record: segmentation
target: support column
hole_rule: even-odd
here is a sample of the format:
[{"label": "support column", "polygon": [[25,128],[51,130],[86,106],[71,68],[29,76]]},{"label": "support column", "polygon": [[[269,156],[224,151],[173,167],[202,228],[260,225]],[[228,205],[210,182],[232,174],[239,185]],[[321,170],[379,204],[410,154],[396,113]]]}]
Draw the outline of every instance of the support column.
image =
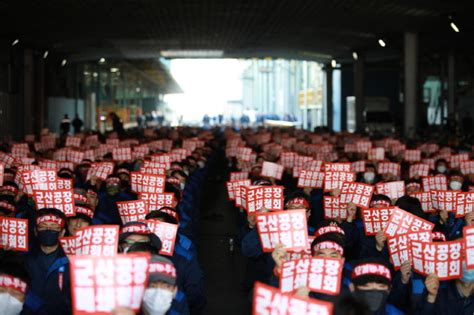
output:
[{"label": "support column", "polygon": [[355,109],[356,113],[355,117],[356,121],[356,132],[364,132],[364,118],[363,114],[365,107],[365,91],[364,93],[365,85],[365,54],[361,52],[358,52],[357,60],[355,60],[354,67],[354,85],[355,105]]},{"label": "support column", "polygon": [[418,61],[418,38],[416,33],[406,32],[404,35],[404,133],[405,137],[412,137],[416,134],[417,114],[417,83]]},{"label": "support column", "polygon": [[333,107],[333,70],[330,64],[326,64],[325,67],[325,103],[326,111],[327,127],[331,130],[333,130],[333,118],[334,114]]},{"label": "support column", "polygon": [[33,51],[28,49],[23,52],[23,69],[22,86],[21,95],[23,103],[23,134],[19,135],[23,138],[27,134],[34,134],[34,126],[36,123],[36,118],[33,114],[34,108],[34,68],[34,64]]},{"label": "support column", "polygon": [[454,114],[456,113],[455,104],[456,83],[455,78],[455,55],[453,50],[450,50],[448,57],[448,117],[453,118]]},{"label": "support column", "polygon": [[308,89],[308,76],[307,61],[303,61],[303,90],[304,94],[303,113],[303,130],[306,130],[308,125],[308,99],[307,95]]},{"label": "support column", "polygon": [[41,131],[45,126],[45,118],[47,113],[46,109],[45,94],[45,59],[41,56],[36,57],[35,78],[35,122],[34,131],[38,136],[41,132]]}]

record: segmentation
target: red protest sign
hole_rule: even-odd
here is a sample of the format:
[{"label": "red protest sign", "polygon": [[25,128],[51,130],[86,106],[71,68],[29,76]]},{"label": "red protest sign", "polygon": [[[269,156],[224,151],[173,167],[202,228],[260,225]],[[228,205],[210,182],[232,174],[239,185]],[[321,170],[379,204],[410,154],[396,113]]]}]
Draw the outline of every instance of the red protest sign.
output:
[{"label": "red protest sign", "polygon": [[247,180],[249,177],[249,172],[231,172],[230,175],[230,181]]},{"label": "red protest sign", "polygon": [[425,276],[435,273],[441,281],[448,280],[457,279],[461,277],[462,273],[461,262],[462,264],[462,248],[463,240],[456,240],[458,241],[442,242],[432,242],[426,243],[418,241],[410,241],[410,254],[412,258],[412,267],[414,271]]},{"label": "red protest sign", "polygon": [[109,162],[101,162],[99,163],[92,163],[92,164],[88,171],[87,177],[87,181],[89,181],[94,176],[102,180],[106,180],[108,176],[112,174],[114,168],[114,164]]},{"label": "red protest sign", "polygon": [[381,161],[385,159],[385,149],[381,147],[377,147],[379,148],[373,148],[368,151],[368,160],[375,161]]},{"label": "red protest sign", "polygon": [[324,165],[324,169],[325,171],[338,172],[351,172],[351,163],[349,162],[345,163],[325,163]]},{"label": "red protest sign", "polygon": [[154,175],[158,175],[165,176],[166,174],[166,169],[162,168],[143,167],[142,168],[141,166],[140,171],[141,173]]},{"label": "red protest sign", "polygon": [[470,160],[466,161],[461,161],[460,164],[460,169],[463,175],[467,175],[474,174],[474,160]]},{"label": "red protest sign", "polygon": [[352,182],[344,182],[341,188],[341,193],[340,195],[341,203],[352,203],[359,207],[368,208],[375,188],[371,185],[362,183]]},{"label": "red protest sign", "polygon": [[344,182],[354,182],[356,177],[355,173],[351,172],[328,171],[327,171],[324,174],[324,191],[331,191],[335,189],[341,189]]},{"label": "red protest sign", "polygon": [[315,238],[315,236],[308,236],[308,241],[306,249],[302,251],[288,251],[288,260],[294,260],[302,258],[310,258],[312,257],[311,250],[311,245]]},{"label": "red protest sign", "polygon": [[372,147],[372,143],[369,141],[357,141],[356,144],[356,151],[359,153],[367,153]]},{"label": "red protest sign", "polygon": [[242,147],[238,147],[236,150],[236,158],[240,160],[249,162],[251,159],[252,149],[250,148]]},{"label": "red protest sign", "polygon": [[82,141],[80,137],[68,136],[67,136],[65,144],[66,147],[75,147],[79,148],[81,145],[81,141]]},{"label": "red protest sign", "polygon": [[33,190],[55,190],[59,188],[56,185],[57,178],[56,171],[52,170],[43,170],[37,169],[39,170],[34,170],[22,172],[22,176],[23,189],[27,194],[31,196],[33,194]]},{"label": "red protest sign", "polygon": [[276,211],[283,210],[284,205],[284,201],[283,186],[240,186],[242,197],[242,206],[248,213],[252,213],[261,209],[264,208],[271,211]]},{"label": "red protest sign", "polygon": [[148,220],[147,222],[148,228],[151,232],[157,235],[160,239],[162,243],[162,247],[159,253],[160,255],[171,256],[173,255],[178,227],[178,225],[159,221],[157,220]]},{"label": "red protest sign", "polygon": [[392,213],[388,222],[384,230],[384,234],[388,237],[393,237],[396,235],[400,235],[408,233],[426,231],[430,231],[434,228],[434,224],[410,213],[399,208],[395,208]]},{"label": "red protest sign", "polygon": [[19,143],[17,144],[13,144],[11,150],[12,156],[17,158],[26,157],[29,153],[29,147],[27,143]]},{"label": "red protest sign", "polygon": [[447,190],[448,188],[447,181],[447,177],[443,175],[438,175],[436,176],[432,176],[422,177],[422,186],[424,191],[439,190]]},{"label": "red protest sign", "polygon": [[417,162],[421,160],[421,151],[416,149],[414,150],[405,150],[404,155],[404,160],[410,162]]},{"label": "red protest sign", "polygon": [[67,151],[67,160],[76,164],[80,164],[83,161],[85,154],[84,152],[69,150],[71,151]]},{"label": "red protest sign", "polygon": [[318,258],[304,258],[290,261],[286,261],[282,264],[280,280],[280,291],[285,293],[288,292],[292,292],[301,287],[308,287],[311,291],[331,295],[335,295],[339,294],[341,285],[342,273],[344,263],[343,259],[316,257]]},{"label": "red protest sign", "polygon": [[450,212],[454,212],[456,209],[456,201],[458,192],[454,191],[442,190],[431,190],[430,192],[431,196],[431,200],[433,208],[438,210],[442,210]]},{"label": "red protest sign", "polygon": [[[143,168],[153,168],[164,169],[166,170],[170,168],[171,164],[172,163],[166,162],[151,161],[145,160],[143,166]],[[162,155],[158,157],[164,158],[165,156]],[[169,157],[167,154],[166,156],[168,159],[169,161]]]},{"label": "red protest sign", "polygon": [[235,200],[235,191],[238,186],[250,186],[251,182],[248,178],[244,180],[229,181],[225,184],[227,185],[228,197],[229,200]]},{"label": "red protest sign", "polygon": [[469,159],[469,153],[459,153],[461,154],[451,155],[449,161],[451,169],[452,168],[459,168],[461,162],[468,161]]},{"label": "red protest sign", "polygon": [[118,247],[119,235],[119,225],[94,225],[88,227],[82,228],[76,231],[75,240],[75,254],[78,256],[82,255],[103,256],[116,256]]},{"label": "red protest sign", "polygon": [[399,270],[402,264],[407,260],[411,261],[411,258],[409,248],[409,242],[412,240],[423,242],[432,242],[432,233],[428,231],[424,232],[419,232],[400,235],[395,236],[387,239],[387,245],[390,256],[390,259],[393,265],[395,270]]},{"label": "red protest sign", "polygon": [[422,206],[423,211],[428,213],[435,212],[435,208],[433,206],[431,199],[431,194],[428,190],[428,192],[424,192],[414,193],[411,194],[411,197],[417,198],[420,202]]},{"label": "red protest sign", "polygon": [[175,197],[173,193],[140,193],[139,195],[139,199],[145,201],[145,202],[149,211],[162,209],[160,208],[164,207],[174,207],[176,202]]},{"label": "red protest sign", "polygon": [[376,184],[376,193],[378,194],[382,194],[387,196],[391,199],[397,199],[405,195],[405,182],[403,181],[396,181],[392,182],[380,183]]},{"label": "red protest sign", "polygon": [[420,163],[416,164],[414,164],[410,166],[409,171],[409,177],[411,178],[428,176],[429,175],[430,167],[428,164]]},{"label": "red protest sign", "polygon": [[363,209],[361,210],[362,218],[364,226],[365,234],[369,236],[376,235],[380,230],[384,230],[387,225],[391,215],[393,211],[396,207],[387,207],[385,208],[375,208]]},{"label": "red protest sign", "polygon": [[0,248],[8,247],[12,250],[17,251],[21,251],[28,252],[28,219],[22,219],[6,217],[0,217],[0,235],[1,237]]},{"label": "red protest sign", "polygon": [[66,255],[75,255],[76,253],[76,237],[74,236],[70,236],[68,237],[60,237],[59,240],[61,247]]},{"label": "red protest sign", "polygon": [[361,172],[365,172],[366,168],[366,162],[365,160],[362,160],[358,161],[352,162],[351,167],[351,171],[354,172],[358,173]]},{"label": "red protest sign", "polygon": [[4,165],[0,163],[0,186],[3,185],[4,179]]},{"label": "red protest sign", "polygon": [[84,256],[70,256],[71,280],[73,311],[73,315],[109,315],[112,310],[119,306],[131,308],[134,312],[138,312],[141,306],[144,292],[148,282],[150,257],[149,254],[140,253],[136,254],[118,255],[114,257]]},{"label": "red protest sign", "polygon": [[284,166],[286,168],[293,168],[295,163],[295,158],[297,154],[294,152],[282,152],[280,158],[280,164]]},{"label": "red protest sign", "polygon": [[10,168],[13,164],[15,160],[13,156],[10,155],[3,152],[0,152],[0,163],[2,163],[6,168]]},{"label": "red protest sign", "polygon": [[271,252],[277,244],[283,244],[286,250],[298,251],[306,248],[308,240],[306,214],[306,210],[289,210],[285,211],[262,213],[257,214],[256,219],[256,224],[262,246],[263,252]]},{"label": "red protest sign", "polygon": [[63,212],[67,216],[75,216],[75,209],[73,195],[73,191],[71,190],[40,191],[36,190],[37,191],[33,191],[33,198],[35,202],[36,206],[38,210],[42,208],[55,208]]},{"label": "red protest sign", "polygon": [[466,267],[469,271],[470,270],[474,269],[474,226],[465,226],[463,229],[463,250],[465,259]]},{"label": "red protest sign", "polygon": [[271,314],[286,315],[331,315],[333,310],[333,306],[331,303],[311,298],[299,298],[292,294],[281,293],[278,289],[258,282],[256,282],[254,287],[253,304],[253,315],[267,315]]},{"label": "red protest sign", "polygon": [[312,188],[322,188],[323,186],[324,176],[324,172],[314,171],[304,169],[300,171],[298,180],[297,187],[303,188],[307,187]]},{"label": "red protest sign", "polygon": [[280,164],[264,161],[263,164],[262,169],[261,176],[266,177],[274,178],[276,179],[281,180],[284,168],[283,165],[278,165]]},{"label": "red protest sign", "polygon": [[144,220],[149,211],[148,210],[148,206],[145,200],[133,200],[132,201],[128,201],[116,202],[119,213],[122,220],[123,224],[130,222],[134,222]]},{"label": "red protest sign", "polygon": [[455,215],[456,218],[461,218],[465,216],[467,214],[474,211],[474,192],[457,192],[456,196]]},{"label": "red protest sign", "polygon": [[165,176],[159,175],[148,174],[137,172],[131,172],[131,190],[136,193],[150,192],[151,193],[163,193],[165,184]]},{"label": "red protest sign", "polygon": [[132,153],[131,148],[114,148],[112,151],[113,160],[116,161],[128,161],[132,160]]},{"label": "red protest sign", "polygon": [[324,218],[327,219],[347,219],[347,203],[342,203],[340,198],[339,197],[329,196],[324,196]]},{"label": "red protest sign", "polygon": [[378,164],[377,171],[378,173],[382,175],[383,174],[390,174],[396,176],[400,176],[401,167],[399,163],[389,162],[381,162]]}]

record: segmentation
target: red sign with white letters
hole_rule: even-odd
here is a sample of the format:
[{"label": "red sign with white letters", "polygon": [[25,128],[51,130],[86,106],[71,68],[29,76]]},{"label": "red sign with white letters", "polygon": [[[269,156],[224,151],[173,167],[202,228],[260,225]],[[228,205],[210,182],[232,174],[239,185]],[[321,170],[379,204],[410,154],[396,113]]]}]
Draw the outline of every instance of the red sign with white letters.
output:
[{"label": "red sign with white letters", "polygon": [[416,164],[414,164],[410,166],[409,171],[409,177],[411,178],[428,176],[429,175],[430,167],[428,164],[420,163]]},{"label": "red sign with white letters", "polygon": [[447,190],[448,188],[447,181],[447,177],[443,175],[438,175],[436,176],[432,176],[422,177],[422,186],[424,191],[439,190]]},{"label": "red sign with white letters", "polygon": [[368,208],[375,188],[371,185],[362,183],[354,182],[344,182],[341,189],[341,195],[340,193],[341,202],[346,204],[348,203],[352,203],[359,207]]},{"label": "red sign with white letters", "polygon": [[429,213],[434,212],[436,211],[433,206],[431,199],[431,194],[428,190],[428,192],[424,192],[412,193],[410,196],[418,199],[420,202],[422,206],[423,211]]},{"label": "red sign with white letters", "polygon": [[301,188],[305,187],[314,188],[322,188],[323,186],[324,176],[324,172],[314,171],[304,169],[300,171],[297,186]]},{"label": "red sign with white letters", "polygon": [[344,263],[343,259],[317,257],[315,258],[305,258],[289,261],[285,261],[282,265],[280,279],[280,288],[281,292],[292,292],[303,286],[308,287],[311,291],[331,295],[335,295],[339,294],[341,285],[342,273]]},{"label": "red sign with white letters", "polygon": [[282,165],[275,163],[264,161],[263,164],[262,169],[261,176],[266,177],[274,178],[280,180],[281,180],[284,169],[283,165]]},{"label": "red sign with white letters", "polygon": [[333,306],[331,303],[311,298],[301,298],[292,294],[282,293],[276,288],[264,284],[256,281],[254,289],[253,302],[253,315],[268,315],[272,314],[285,315],[332,315]]},{"label": "red sign with white letters", "polygon": [[67,216],[75,216],[75,209],[73,195],[73,191],[71,190],[39,191],[37,190],[33,192],[33,198],[35,202],[36,206],[38,210],[42,208],[54,208],[59,210],[63,212]]},{"label": "red sign with white letters", "polygon": [[375,208],[363,209],[361,210],[362,218],[364,225],[365,234],[369,236],[376,235],[379,231],[384,229],[387,225],[391,215],[393,211],[396,207],[386,207],[384,208]]},{"label": "red sign with white letters", "polygon": [[71,282],[73,309],[73,315],[109,315],[113,309],[120,306],[132,309],[135,313],[138,312],[141,306],[145,289],[148,283],[150,256],[149,254],[141,253],[137,254],[118,255],[113,257],[85,256],[70,256]]},{"label": "red sign with white letters", "polygon": [[284,188],[281,186],[240,186],[242,197],[242,206],[248,213],[252,213],[264,208],[271,211],[276,211],[283,210],[284,204],[284,196],[283,192]]},{"label": "red sign with white letters", "polygon": [[28,220],[24,219],[5,217],[0,217],[0,248],[8,247],[12,250],[21,251],[28,252]]},{"label": "red sign with white letters", "polygon": [[162,208],[163,207],[173,207],[176,201],[173,193],[140,193],[139,195],[139,199],[145,201],[149,210],[149,211],[158,210]]},{"label": "red sign with white letters", "polygon": [[272,252],[277,244],[283,244],[286,250],[297,251],[304,250],[307,246],[308,239],[306,213],[306,210],[289,210],[285,211],[262,213],[257,214],[256,219],[256,224],[262,247],[263,252]]},{"label": "red sign with white letters", "polygon": [[399,163],[389,162],[381,162],[378,164],[377,171],[378,173],[382,175],[383,174],[390,174],[396,176],[400,176],[401,167]]},{"label": "red sign with white letters", "polygon": [[432,233],[428,231],[424,232],[408,233],[409,234],[398,235],[387,239],[387,245],[390,256],[390,259],[393,265],[395,270],[399,270],[402,264],[407,260],[411,261],[411,258],[409,248],[409,242],[412,240],[423,242],[432,242]]},{"label": "red sign with white letters", "polygon": [[474,226],[467,226],[463,228],[463,248],[466,265],[467,270],[473,270],[474,268]]},{"label": "red sign with white letters", "polygon": [[382,194],[387,196],[391,199],[397,199],[405,195],[405,182],[403,181],[396,181],[392,182],[380,183],[376,184],[376,193],[378,194]]},{"label": "red sign with white letters", "polygon": [[425,276],[435,273],[441,281],[457,279],[461,277],[462,273],[462,248],[463,240],[456,240],[458,241],[442,242],[431,242],[427,243],[419,241],[410,241],[410,253],[412,260],[412,265],[413,271]]},{"label": "red sign with white letters", "polygon": [[119,213],[122,220],[123,224],[144,220],[149,211],[148,210],[148,203],[144,200],[131,200],[133,201],[128,201],[116,202]]},{"label": "red sign with white letters", "polygon": [[116,256],[118,247],[119,237],[119,225],[93,225],[91,226],[82,228],[76,231],[75,240],[75,255],[79,256],[83,255],[100,256]]},{"label": "red sign with white letters", "polygon": [[131,172],[131,190],[136,193],[141,193],[145,192],[154,193],[163,193],[165,184],[165,176],[159,175],[148,174],[137,172]]},{"label": "red sign with white letters", "polygon": [[324,218],[327,219],[347,219],[347,203],[342,203],[340,197],[330,196],[324,196]]},{"label": "red sign with white letters", "polygon": [[147,222],[148,228],[151,232],[157,235],[160,239],[162,243],[162,247],[159,253],[160,255],[171,256],[173,255],[178,227],[178,225],[159,221],[160,220],[148,220]]},{"label": "red sign with white letters", "polygon": [[395,208],[393,211],[388,223],[384,230],[384,234],[388,237],[392,237],[408,233],[426,231],[430,231],[434,228],[434,224],[399,208]]},{"label": "red sign with white letters", "polygon": [[341,189],[344,182],[354,182],[356,177],[355,173],[351,172],[328,171],[327,171],[324,174],[324,191],[331,191],[335,189]]}]

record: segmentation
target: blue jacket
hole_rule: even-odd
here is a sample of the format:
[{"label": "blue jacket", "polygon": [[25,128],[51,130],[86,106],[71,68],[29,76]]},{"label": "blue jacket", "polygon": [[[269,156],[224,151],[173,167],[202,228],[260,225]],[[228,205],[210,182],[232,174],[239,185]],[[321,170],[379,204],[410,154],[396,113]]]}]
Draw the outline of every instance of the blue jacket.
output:
[{"label": "blue jacket", "polygon": [[69,261],[60,247],[55,252],[45,255],[38,246],[34,246],[27,255],[26,260],[26,269],[31,280],[25,299],[22,315],[62,315],[71,314],[70,282],[69,267]]},{"label": "blue jacket", "polygon": [[113,224],[122,225],[122,223],[118,210],[116,202],[133,200],[134,198],[133,196],[127,193],[121,192],[114,196],[110,196],[105,192],[100,192],[98,195],[98,205],[94,214],[93,220],[93,224]]},{"label": "blue jacket", "polygon": [[456,286],[455,281],[449,281],[444,288],[440,287],[435,303],[427,303],[425,296],[421,304],[421,306],[417,313],[420,314],[438,315],[436,314],[444,315],[470,315],[474,314],[474,296],[472,295],[468,297],[461,296]]}]

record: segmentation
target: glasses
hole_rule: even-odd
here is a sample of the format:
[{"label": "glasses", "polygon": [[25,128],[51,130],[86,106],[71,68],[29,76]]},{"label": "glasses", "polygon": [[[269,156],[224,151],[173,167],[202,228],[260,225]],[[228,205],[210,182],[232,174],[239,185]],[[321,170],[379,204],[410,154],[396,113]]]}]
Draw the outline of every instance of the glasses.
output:
[{"label": "glasses", "polygon": [[139,241],[131,240],[124,240],[122,243],[129,245],[134,245],[132,244],[138,243],[143,244],[150,243],[150,241],[148,240],[137,240]]}]

